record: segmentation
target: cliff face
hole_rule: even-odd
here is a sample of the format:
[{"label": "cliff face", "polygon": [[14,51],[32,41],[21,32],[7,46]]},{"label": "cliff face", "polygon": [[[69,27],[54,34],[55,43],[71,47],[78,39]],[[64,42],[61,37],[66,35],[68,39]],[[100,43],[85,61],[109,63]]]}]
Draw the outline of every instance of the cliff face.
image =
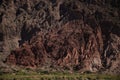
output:
[{"label": "cliff face", "polygon": [[[13,63],[19,65],[28,66],[26,67],[32,66],[36,67],[40,65],[43,66],[45,65],[43,64],[47,64],[54,67],[54,65],[60,66],[64,68],[72,69],[74,68],[79,70],[85,68],[85,70],[95,71],[101,68],[102,67],[101,60],[101,55],[100,51],[101,51],[103,47],[103,42],[100,28],[99,26],[97,27],[96,25],[96,29],[92,29],[91,27],[86,24],[83,23],[83,21],[77,20],[73,21],[71,21],[67,23],[63,26],[59,28],[52,28],[52,29],[48,31],[48,33],[44,35],[44,33],[39,33],[37,34],[41,34],[36,36],[30,40],[30,44],[28,45],[24,43],[24,46],[18,50],[12,52],[7,59],[8,64],[9,63]],[[96,32],[93,32],[94,31]]]},{"label": "cliff face", "polygon": [[9,64],[35,68],[46,66],[52,67],[53,68],[66,69],[74,71],[75,70],[82,72],[87,71],[95,72],[104,70],[108,72],[115,73],[120,73],[119,70],[120,60],[119,62],[120,56],[120,15],[119,9],[120,11],[120,5],[119,7],[120,1],[118,0],[107,0],[100,1],[98,0],[75,0],[77,1],[71,0],[16,0],[2,0],[0,4],[0,46],[0,54],[1,56],[5,56],[2,60],[6,59],[5,63]]}]

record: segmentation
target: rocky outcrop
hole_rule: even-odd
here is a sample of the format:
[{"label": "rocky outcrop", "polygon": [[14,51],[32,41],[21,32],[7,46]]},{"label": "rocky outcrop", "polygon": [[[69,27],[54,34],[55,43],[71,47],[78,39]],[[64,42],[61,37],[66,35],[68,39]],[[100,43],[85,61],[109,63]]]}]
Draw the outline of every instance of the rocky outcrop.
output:
[{"label": "rocky outcrop", "polygon": [[[92,20],[87,20],[88,17],[95,17],[95,18],[98,22],[98,23],[102,21],[103,20],[107,21],[111,21],[115,24],[119,25],[119,20],[118,20],[120,16],[119,15],[119,0],[111,1],[113,0],[105,0],[101,1],[93,0],[79,0],[75,1],[71,0],[72,1],[62,0],[39,0],[26,0],[22,1],[12,0],[5,1],[7,0],[1,0],[0,5],[0,34],[1,32],[4,36],[4,40],[2,41],[3,45],[1,46],[4,46],[3,49],[2,53],[5,53],[9,54],[11,50],[13,50],[26,41],[32,38],[33,35],[37,33],[35,32],[42,30],[40,29],[44,29],[46,30],[49,28],[58,25],[56,26],[61,26],[70,21],[70,20],[79,19],[83,19],[85,22],[90,21],[88,22],[90,25],[91,21]],[[110,8],[106,6],[108,6],[109,4]],[[28,37],[27,39],[26,36]],[[26,35],[30,35],[28,36]],[[115,8],[112,8],[113,7]]]},{"label": "rocky outcrop", "polygon": [[120,37],[119,37],[114,34],[110,34],[110,38],[107,44],[108,44],[105,50],[104,57],[104,58],[106,62],[105,66],[108,70],[109,68],[108,72],[113,73],[120,73],[119,71],[120,67],[119,69],[120,64],[120,60],[119,62],[120,58],[120,48],[119,47],[120,45],[119,40],[120,42]]},{"label": "rocky outcrop", "polygon": [[[119,42],[120,34],[120,16],[119,5],[120,1],[118,0],[101,0],[103,1],[97,0],[43,0],[1,0],[0,5],[0,54],[3,59],[0,58],[0,62],[1,60],[9,64],[16,65],[35,68],[45,66],[54,67],[55,69],[56,65],[59,68],[72,70],[72,71],[76,70],[81,72],[88,71],[94,72],[106,70],[106,72],[110,72],[119,73],[119,69],[118,67],[120,64],[119,58],[120,48],[120,40]],[[5,55],[4,57],[2,56]]]},{"label": "rocky outcrop", "polygon": [[[73,70],[71,71],[77,70],[81,72],[88,71],[95,72],[100,70],[104,67],[108,69],[108,65],[109,67],[112,68],[113,67],[109,64],[113,63],[110,61],[114,59],[110,58],[108,58],[108,52],[106,52],[110,50],[113,51],[111,49],[115,49],[118,50],[118,45],[116,45],[116,43],[112,43],[111,41],[111,44],[115,44],[116,46],[115,47],[117,48],[113,48],[113,46],[109,47],[111,45],[107,45],[110,49],[105,49],[105,52],[104,52],[104,40],[103,42],[101,27],[99,26],[97,26],[94,28],[85,23],[81,20],[74,20],[67,23],[63,26],[58,28],[53,28],[48,31],[49,32],[45,34],[40,32],[40,33],[30,40],[30,44],[24,43],[23,47],[18,50],[13,51],[9,56],[7,59],[7,63],[13,64],[16,65],[20,65],[28,67],[35,67],[47,65],[51,65],[53,67],[60,66],[64,69]],[[115,55],[117,55],[118,54],[113,55],[113,53],[109,53],[109,56],[111,56],[116,59]],[[104,54],[103,58],[106,60],[103,60],[107,63],[103,63],[102,57],[103,53],[103,52],[106,54]],[[113,36],[110,38],[113,38],[114,35],[110,35]],[[118,61],[119,62],[115,64],[117,64],[120,62]],[[106,65],[103,65],[104,64]]]}]

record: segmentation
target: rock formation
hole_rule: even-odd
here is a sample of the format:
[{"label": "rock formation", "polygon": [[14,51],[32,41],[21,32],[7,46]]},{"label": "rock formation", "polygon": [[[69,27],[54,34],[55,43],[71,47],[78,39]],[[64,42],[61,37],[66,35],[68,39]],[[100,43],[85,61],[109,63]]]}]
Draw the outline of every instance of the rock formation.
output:
[{"label": "rock formation", "polygon": [[[86,24],[81,20],[74,20],[67,23],[63,26],[59,28],[53,28],[49,30],[46,34],[42,33],[40,33],[31,39],[29,44],[25,43],[24,43],[20,49],[14,51],[9,55],[7,59],[7,63],[11,63],[15,65],[20,65],[28,67],[34,67],[43,66],[47,64],[48,65],[53,66],[51,67],[61,66],[61,68],[64,68],[70,70],[77,70],[82,72],[83,71],[88,71],[95,72],[100,70],[104,67],[106,67],[106,68],[112,64],[111,60],[112,61],[114,61],[114,58],[116,58],[117,53],[108,53],[110,49],[111,51],[115,50],[113,49],[117,50],[119,52],[118,49],[115,49],[116,48],[118,47],[116,44],[111,42],[104,51],[103,50],[104,44],[102,36],[101,26],[97,26],[94,28]],[[102,58],[104,57],[105,65],[103,65]],[[112,57],[113,58],[108,58],[108,54]],[[111,38],[115,37],[113,36],[115,35],[111,34]],[[110,45],[110,44],[114,44],[115,45],[114,47]],[[115,39],[118,40],[119,42],[119,39]],[[103,56],[103,51],[104,53],[104,55]],[[116,36],[115,36],[116,38],[118,37]],[[119,55],[119,53],[117,54]],[[114,40],[113,41],[114,43]],[[119,62],[118,63],[119,65]]]},{"label": "rock formation", "polygon": [[120,9],[120,5],[119,7],[120,1],[118,0],[101,0],[103,1],[97,0],[1,0],[0,5],[0,56],[5,56],[1,58],[0,59],[0,63],[2,60],[6,64],[17,65],[27,67],[36,68],[46,66],[57,68],[72,70],[72,71],[76,70],[80,72],[90,71],[93,72],[101,71],[105,70],[107,72],[116,73],[120,73],[120,67],[119,69],[120,61]]}]

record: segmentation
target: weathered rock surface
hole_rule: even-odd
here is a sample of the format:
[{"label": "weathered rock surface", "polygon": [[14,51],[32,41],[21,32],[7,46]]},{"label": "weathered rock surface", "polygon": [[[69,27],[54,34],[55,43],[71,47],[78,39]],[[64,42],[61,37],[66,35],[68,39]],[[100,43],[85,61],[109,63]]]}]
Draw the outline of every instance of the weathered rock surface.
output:
[{"label": "weathered rock surface", "polygon": [[[109,65],[110,67],[110,68],[114,69],[114,67],[112,68],[111,64],[113,64],[119,65],[119,61],[114,61],[116,62],[112,63],[113,60],[117,58],[117,53],[119,56],[119,49],[117,49],[119,44],[119,40],[120,39],[116,36],[112,35],[112,34],[110,35],[113,40],[111,39],[112,42],[109,44],[114,44],[113,46],[109,45],[107,45],[108,48],[103,51],[104,44],[102,36],[101,26],[97,26],[94,28],[86,24],[81,20],[74,20],[67,23],[63,26],[59,28],[53,28],[48,31],[49,32],[45,34],[40,32],[40,33],[31,39],[29,44],[25,43],[24,42],[23,47],[18,50],[13,51],[9,56],[7,59],[7,63],[11,63],[15,65],[20,65],[28,67],[32,67],[45,66],[46,64],[52,66],[53,68],[57,66],[61,66],[61,68],[70,70],[74,71],[75,70],[81,71],[79,72],[88,71],[95,72],[101,70],[103,67],[108,68]],[[104,58],[104,60],[106,62],[104,66],[102,62],[102,55]],[[114,49],[117,50],[118,53],[114,52],[108,53],[110,49],[110,51],[114,51]],[[115,40],[117,40],[116,44],[114,41]],[[113,38],[114,37],[119,39],[116,39]],[[103,55],[103,52],[106,53]],[[112,57],[109,57],[110,56]]]},{"label": "weathered rock surface", "polygon": [[116,73],[120,73],[120,67],[119,69],[120,61],[120,6],[120,1],[118,0],[101,0],[103,1],[97,0],[1,0],[0,5],[0,56],[0,61],[4,61],[8,64],[34,68],[40,67],[47,66],[54,68],[58,68],[72,70],[72,71],[76,70],[81,72],[88,71],[94,72],[101,71],[105,70],[107,72]]}]

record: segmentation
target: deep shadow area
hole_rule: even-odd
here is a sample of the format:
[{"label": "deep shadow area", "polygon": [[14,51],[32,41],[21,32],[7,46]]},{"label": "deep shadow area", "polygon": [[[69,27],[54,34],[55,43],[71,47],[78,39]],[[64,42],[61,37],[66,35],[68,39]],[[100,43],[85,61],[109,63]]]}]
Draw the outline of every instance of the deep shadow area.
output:
[{"label": "deep shadow area", "polygon": [[19,45],[22,45],[26,40],[29,44],[31,38],[36,35],[36,34],[40,29],[36,27],[28,26],[32,28],[30,30],[26,28],[26,25],[24,25],[21,30],[21,40],[17,42],[19,42]]},{"label": "deep shadow area", "polygon": [[60,7],[60,14],[61,18],[69,19],[68,20],[68,21],[77,20],[84,18],[83,17],[83,16],[82,12],[77,10],[77,6],[72,4],[73,3],[68,3],[70,4],[65,5],[67,4],[61,4]]},{"label": "deep shadow area", "polygon": [[3,0],[0,0],[0,6],[3,2]]},{"label": "deep shadow area", "polygon": [[0,33],[0,42],[4,40],[3,33]]}]

